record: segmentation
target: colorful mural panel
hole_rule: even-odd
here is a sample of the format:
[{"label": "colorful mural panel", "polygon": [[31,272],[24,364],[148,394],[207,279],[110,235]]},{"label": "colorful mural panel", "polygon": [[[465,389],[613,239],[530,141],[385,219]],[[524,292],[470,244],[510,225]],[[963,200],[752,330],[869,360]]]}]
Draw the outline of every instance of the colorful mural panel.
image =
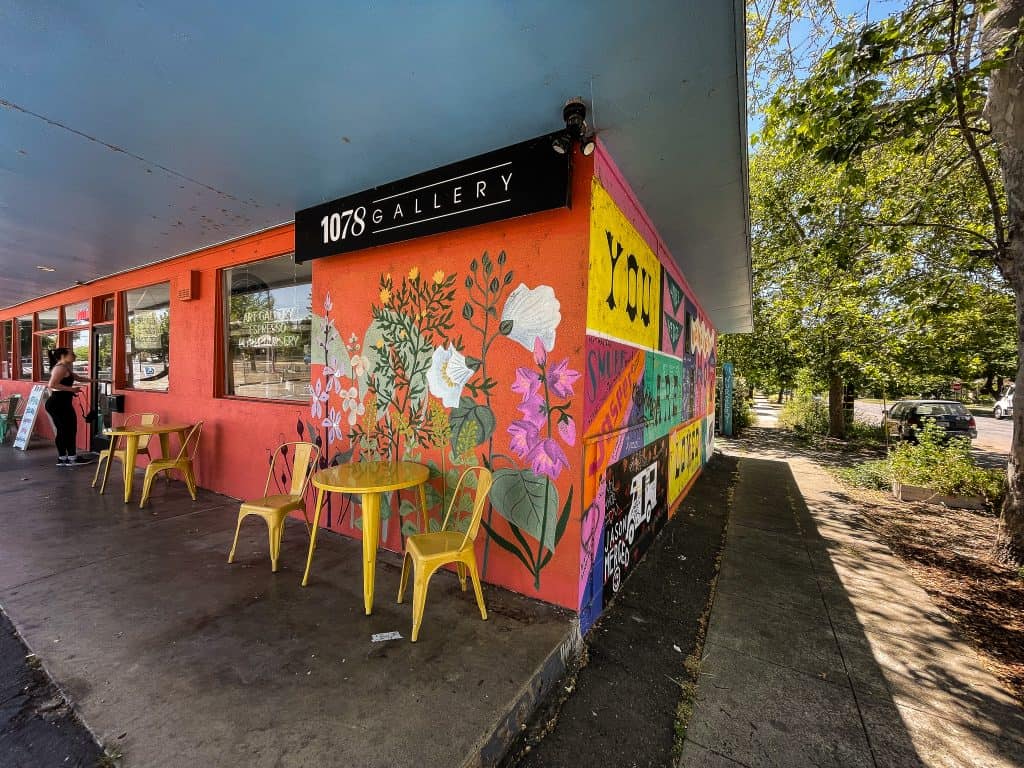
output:
[{"label": "colorful mural panel", "polygon": [[[430,531],[439,530],[447,508],[453,507],[451,527],[464,531],[469,524],[474,494],[472,482],[454,497],[459,477],[467,466],[483,465],[492,469],[493,483],[478,542],[478,561],[483,578],[557,603],[577,605],[578,506],[580,502],[581,353],[567,354],[563,305],[566,276],[554,273],[551,284],[522,280],[519,276],[544,274],[532,249],[533,263],[524,263],[507,250],[462,250],[462,254],[426,260],[415,243],[396,248],[385,265],[370,252],[315,263],[312,401],[308,418],[296,425],[299,436],[313,439],[326,449],[321,466],[350,461],[409,460],[429,465],[433,476],[426,490]],[[397,550],[405,537],[422,531],[416,493],[391,494],[382,508],[382,545]],[[331,496],[328,526],[352,535],[361,529],[361,507],[346,496]],[[585,267],[581,237],[579,272]],[[578,324],[568,333],[584,331]],[[578,288],[575,302],[584,300]]]},{"label": "colorful mural panel", "polygon": [[[587,336],[585,348],[584,391],[584,473],[579,564],[580,628],[586,632],[667,518],[669,509],[699,472],[714,438],[705,439],[706,415],[714,413],[714,333],[675,267],[661,262],[603,187],[595,181],[591,206]],[[655,524],[630,537],[629,518],[622,518],[635,501],[623,487],[626,472],[640,473],[638,462],[661,450],[665,459],[658,469],[662,491],[655,483],[653,496],[639,496],[641,505],[653,500],[650,515]],[[646,289],[648,278],[653,286],[648,303]]]},{"label": "colorful mural panel", "polygon": [[606,603],[621,587],[624,580],[649,547],[667,519],[668,439],[663,437],[609,467],[607,478],[603,543],[603,598]]},{"label": "colorful mural panel", "polygon": [[702,420],[696,420],[672,432],[670,437],[669,458],[669,486],[668,497],[670,506],[676,502],[689,484],[701,469],[703,457]]},{"label": "colorful mural panel", "polygon": [[661,327],[661,263],[656,255],[596,179],[592,184],[587,328],[650,349],[658,349]]},{"label": "colorful mural panel", "polygon": [[645,427],[644,442],[649,443],[668,435],[672,428],[681,423],[683,366],[681,359],[654,352],[645,352],[644,391],[644,421]]}]

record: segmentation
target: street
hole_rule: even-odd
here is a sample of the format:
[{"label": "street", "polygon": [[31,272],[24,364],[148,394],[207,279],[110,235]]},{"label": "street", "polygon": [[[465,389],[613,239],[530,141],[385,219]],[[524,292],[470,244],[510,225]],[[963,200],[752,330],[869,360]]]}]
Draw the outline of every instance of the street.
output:
[{"label": "street", "polygon": [[[975,417],[979,436],[971,443],[975,449],[991,454],[1008,454],[1012,435],[1012,420],[997,420],[990,416],[976,416]],[[781,406],[759,397],[754,403],[753,409],[757,417],[758,426],[773,427],[777,425],[777,415]],[[876,425],[881,421],[883,407],[881,403],[872,401],[858,401],[855,406],[855,417]],[[889,408],[895,400],[886,404]]]}]

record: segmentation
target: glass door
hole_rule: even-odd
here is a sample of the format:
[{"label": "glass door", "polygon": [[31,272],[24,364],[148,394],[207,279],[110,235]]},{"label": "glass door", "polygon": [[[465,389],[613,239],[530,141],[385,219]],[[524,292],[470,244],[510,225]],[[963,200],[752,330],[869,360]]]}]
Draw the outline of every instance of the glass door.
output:
[{"label": "glass door", "polygon": [[91,423],[90,442],[93,452],[109,448],[110,439],[104,435],[105,429],[111,425],[111,415],[109,410],[107,396],[113,393],[113,324],[95,325],[92,331],[91,359],[90,369],[97,382],[91,389],[91,398],[90,407],[96,411],[98,417]]}]

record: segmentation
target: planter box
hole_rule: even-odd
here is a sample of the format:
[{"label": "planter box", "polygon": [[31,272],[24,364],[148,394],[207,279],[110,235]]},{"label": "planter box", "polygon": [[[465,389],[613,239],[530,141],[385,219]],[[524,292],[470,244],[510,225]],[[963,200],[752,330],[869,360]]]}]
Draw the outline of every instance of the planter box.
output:
[{"label": "planter box", "polygon": [[900,483],[896,481],[892,481],[892,491],[895,498],[901,501],[912,502],[921,502],[945,506],[950,508],[976,510],[982,510],[986,508],[985,497],[977,495],[955,496],[942,494],[932,489]]}]

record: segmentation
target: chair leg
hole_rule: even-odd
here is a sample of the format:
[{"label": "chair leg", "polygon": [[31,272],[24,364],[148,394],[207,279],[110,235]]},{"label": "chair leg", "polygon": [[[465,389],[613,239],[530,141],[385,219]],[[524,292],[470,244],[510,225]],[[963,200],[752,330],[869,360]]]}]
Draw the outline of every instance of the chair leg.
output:
[{"label": "chair leg", "polygon": [[401,604],[404,599],[404,594],[407,586],[408,580],[410,561],[410,557],[407,552],[403,556],[402,568],[397,598],[397,603]]},{"label": "chair leg", "polygon": [[268,529],[269,551],[272,564],[272,572],[277,572],[278,554],[278,532],[274,525],[268,520]]},{"label": "chair leg", "polygon": [[152,484],[155,477],[155,473],[151,472],[149,467],[147,467],[144,479],[143,492],[140,502],[139,509],[143,508],[150,495]]},{"label": "chair leg", "polygon": [[106,451],[101,451],[97,460],[97,464],[92,484],[92,487],[95,488],[99,479],[101,466],[102,462],[105,460],[109,461],[109,453]]},{"label": "chair leg", "polygon": [[228,558],[228,564],[233,563],[240,531],[241,521],[247,516],[240,511],[239,514],[232,546]]},{"label": "chair leg", "polygon": [[182,472],[187,488],[193,501],[197,500],[196,489],[196,482],[191,465],[187,465]]},{"label": "chair leg", "polygon": [[475,561],[475,559],[466,565],[472,580],[477,603],[480,611],[482,620],[487,621],[487,613],[482,592],[482,588]]},{"label": "chair leg", "polygon": [[432,572],[425,569],[416,569],[414,576],[413,613],[413,624],[411,642],[417,641],[424,614],[427,589]]},{"label": "chair leg", "polygon": [[464,593],[467,589],[467,567],[462,563],[457,561],[456,565],[458,577],[460,582],[461,589]]}]

